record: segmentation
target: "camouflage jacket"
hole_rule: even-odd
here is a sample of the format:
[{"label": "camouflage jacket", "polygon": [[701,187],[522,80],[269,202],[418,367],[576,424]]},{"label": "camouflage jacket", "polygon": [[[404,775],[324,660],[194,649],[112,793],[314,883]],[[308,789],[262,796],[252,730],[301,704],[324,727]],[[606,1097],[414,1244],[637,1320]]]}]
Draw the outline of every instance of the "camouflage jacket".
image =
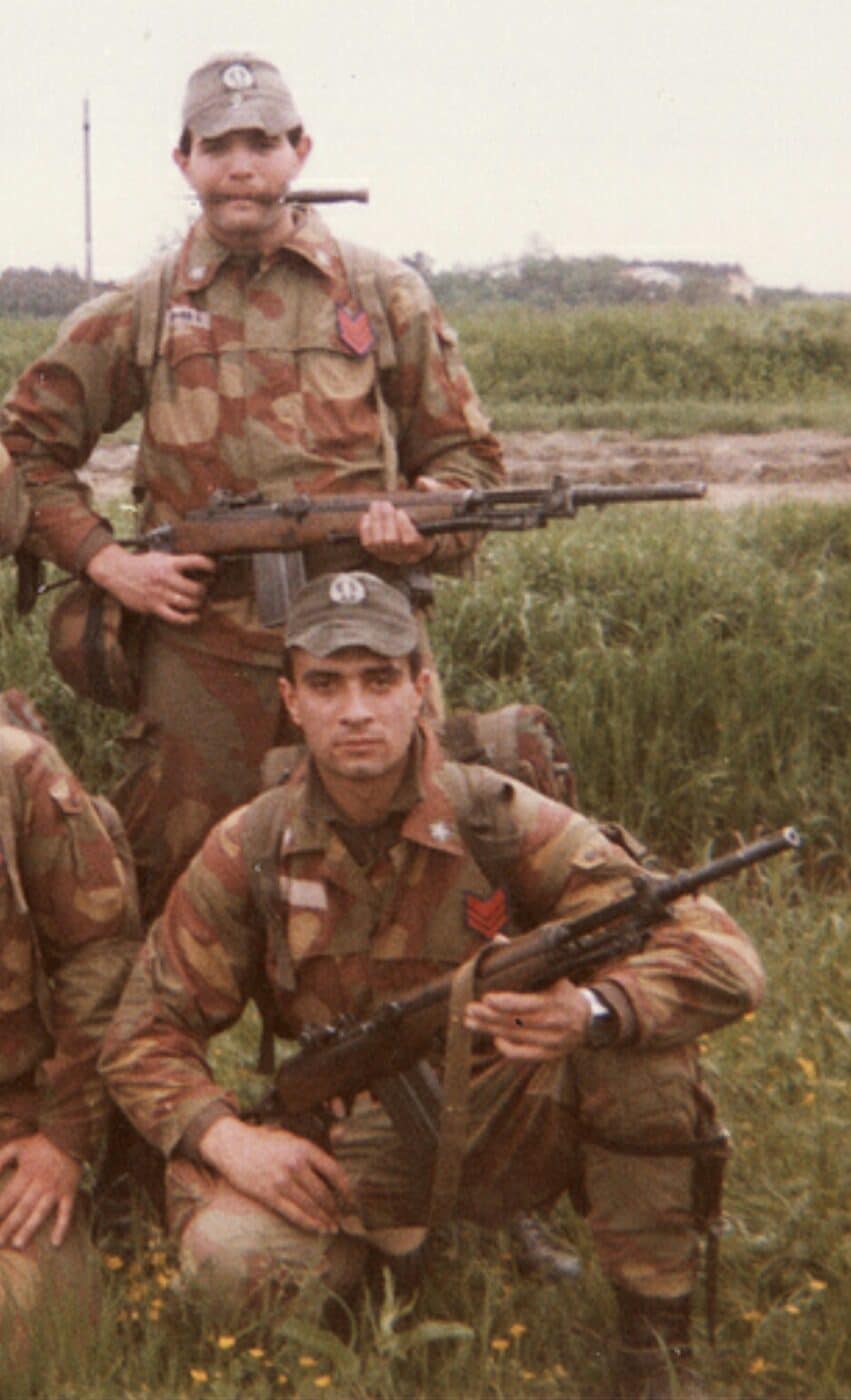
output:
[{"label": "camouflage jacket", "polygon": [[34,1084],[38,1107],[38,1127],[58,1146],[81,1160],[94,1157],[106,1121],[107,1097],[95,1066],[102,1039],[141,939],[134,881],[117,845],[124,833],[107,829],[115,814],[91,800],[49,741],[31,728],[18,696],[0,696],[0,1125],[9,1096],[17,1100],[17,1091]]},{"label": "camouflage jacket", "polygon": [[[427,474],[453,485],[492,486],[502,478],[501,456],[457,351],[455,339],[418,274],[401,264],[358,249],[354,262],[379,301],[370,318],[349,283],[340,247],[314,211],[300,208],[289,240],[267,260],[251,260],[231,254],[196,224],[180,252],[152,366],[139,364],[141,278],[82,307],[65,325],[56,344],[24,374],[5,402],[2,437],[25,475],[33,504],[32,547],[73,572],[82,569],[111,536],[94,511],[78,473],[101,435],[144,410],[137,483],[144,492],[143,527],[164,523],[206,503],[213,489],[259,490],[274,500],[298,492],[392,489]],[[279,653],[279,637],[256,627],[251,599],[223,586],[197,627],[181,632],[183,643],[263,663]],[[450,560],[459,549],[451,539],[439,547]]]},{"label": "camouflage jacket", "polygon": [[[165,1152],[192,1150],[198,1137],[219,1114],[236,1111],[234,1100],[215,1084],[205,1058],[206,1038],[232,1024],[260,984],[274,1001],[278,1030],[287,1035],[345,1012],[361,1017],[379,1002],[455,967],[497,934],[528,930],[552,917],[581,915],[631,891],[632,858],[584,816],[490,770],[442,760],[430,736],[410,807],[403,815],[398,841],[366,868],[357,864],[326,814],[327,805],[311,799],[311,776],[305,763],[282,788],[271,790],[218,824],[177,885],[132,974],[107,1039],[102,1064],[115,1097],[140,1130]],[[763,978],[758,956],[744,934],[711,897],[680,900],[676,918],[656,926],[643,952],[609,969],[593,983],[618,1011],[622,1040],[648,1049],[687,1041],[748,1011],[761,997]],[[258,859],[251,831],[265,803],[273,809],[275,900],[268,901],[251,872]]]},{"label": "camouflage jacket", "polygon": [[5,449],[0,444],[0,559],[6,555],[15,552],[26,531],[28,515],[26,496],[20,475],[16,473]]}]

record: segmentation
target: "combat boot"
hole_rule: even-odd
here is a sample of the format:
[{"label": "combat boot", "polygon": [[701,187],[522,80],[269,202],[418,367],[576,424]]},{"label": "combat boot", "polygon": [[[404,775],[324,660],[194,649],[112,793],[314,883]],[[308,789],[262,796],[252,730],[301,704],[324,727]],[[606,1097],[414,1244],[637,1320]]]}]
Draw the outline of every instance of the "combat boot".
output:
[{"label": "combat boot", "polygon": [[690,1340],[691,1295],[670,1299],[644,1297],[622,1289],[616,1289],[619,1318],[619,1341],[616,1365],[616,1394],[620,1400],[707,1400],[700,1376],[693,1367]]},{"label": "combat boot", "polygon": [[521,1214],[512,1219],[509,1229],[513,1257],[519,1271],[525,1274],[554,1281],[579,1279],[582,1272],[582,1264],[577,1254],[553,1235],[537,1214]]}]

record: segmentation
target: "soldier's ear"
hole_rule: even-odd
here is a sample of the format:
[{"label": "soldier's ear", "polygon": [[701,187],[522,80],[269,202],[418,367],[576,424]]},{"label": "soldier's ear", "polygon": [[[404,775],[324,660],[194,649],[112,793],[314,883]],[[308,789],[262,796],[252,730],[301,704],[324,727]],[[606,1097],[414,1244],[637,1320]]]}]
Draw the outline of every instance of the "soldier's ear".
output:
[{"label": "soldier's ear", "polygon": [[422,668],[414,679],[414,685],[420,701],[420,712],[422,712],[425,704],[426,696],[430,686],[432,677],[431,671],[426,668]]},{"label": "soldier's ear", "polygon": [[278,688],[285,708],[296,725],[301,726],[300,709],[295,688],[291,681],[284,676],[278,676]]}]

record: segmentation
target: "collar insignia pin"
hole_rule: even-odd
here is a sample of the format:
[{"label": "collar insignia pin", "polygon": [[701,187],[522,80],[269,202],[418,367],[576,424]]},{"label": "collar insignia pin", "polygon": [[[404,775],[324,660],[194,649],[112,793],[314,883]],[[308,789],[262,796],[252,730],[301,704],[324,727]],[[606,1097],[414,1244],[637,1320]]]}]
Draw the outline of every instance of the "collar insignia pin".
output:
[{"label": "collar insignia pin", "polygon": [[447,842],[451,839],[453,834],[451,826],[445,820],[439,820],[432,823],[429,828],[429,833],[433,840],[443,843]]}]

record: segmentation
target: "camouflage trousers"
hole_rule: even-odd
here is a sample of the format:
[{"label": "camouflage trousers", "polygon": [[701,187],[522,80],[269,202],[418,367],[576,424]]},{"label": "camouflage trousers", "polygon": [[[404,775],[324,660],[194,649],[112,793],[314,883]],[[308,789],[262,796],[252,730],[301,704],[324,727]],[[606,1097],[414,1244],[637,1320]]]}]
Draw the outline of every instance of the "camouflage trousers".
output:
[{"label": "camouflage trousers", "polygon": [[[700,1252],[693,1205],[694,1161],[681,1155],[636,1155],[627,1150],[681,1146],[709,1132],[715,1114],[700,1081],[695,1046],[654,1053],[620,1049],[580,1052],[558,1063],[522,1068],[498,1058],[475,1080],[471,1090],[466,1151],[455,1215],[489,1227],[502,1226],[516,1212],[548,1206],[568,1190],[587,1218],[603,1270],[614,1285],[654,1298],[678,1298],[692,1291]],[[368,1098],[346,1119],[332,1150],[352,1180],[357,1212],[335,1237],[307,1233],[237,1191],[215,1173],[183,1158],[173,1159],[167,1172],[168,1224],[179,1239],[184,1277],[212,1298],[244,1301],[261,1285],[273,1281],[292,1290],[319,1276],[332,1291],[345,1293],[362,1270],[369,1246],[389,1254],[406,1252],[422,1239],[429,1219],[430,1172],[423,1170],[422,1157],[405,1146],[382,1109]]]},{"label": "camouflage trousers", "polygon": [[[127,832],[137,873],[143,919],[148,922],[159,913],[176,878],[199,848],[212,825],[259,792],[261,759],[272,746],[297,742],[300,734],[286,717],[277,687],[279,668],[234,661],[181,645],[175,629],[153,624],[146,633],[140,710],[123,735],[128,771],[111,796]],[[439,682],[435,682],[433,706],[440,706]]]},{"label": "camouflage trousers", "polygon": [[[95,1319],[99,1294],[97,1253],[90,1239],[86,1204],[79,1199],[63,1244],[55,1248],[49,1241],[56,1217],[51,1215],[24,1249],[0,1248],[0,1359],[23,1365],[36,1339],[54,1327],[60,1327],[70,1337]],[[0,1145],[37,1131],[36,1117],[21,1113],[22,1103],[8,1104],[0,1093]],[[0,1193],[14,1176],[15,1167],[11,1166],[0,1172]]]}]

